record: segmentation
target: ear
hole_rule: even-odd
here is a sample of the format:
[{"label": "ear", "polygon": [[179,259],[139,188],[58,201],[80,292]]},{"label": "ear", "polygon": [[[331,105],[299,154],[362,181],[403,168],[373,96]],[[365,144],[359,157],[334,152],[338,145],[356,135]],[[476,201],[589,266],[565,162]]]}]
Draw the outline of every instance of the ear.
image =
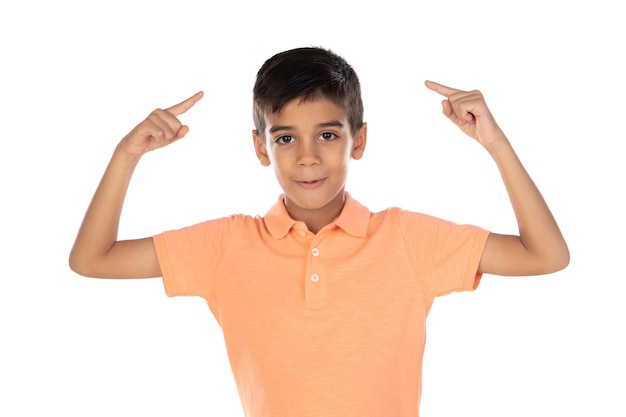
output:
[{"label": "ear", "polygon": [[361,159],[365,150],[366,145],[367,141],[367,123],[363,123],[357,132],[353,140],[351,155],[353,159],[357,160]]},{"label": "ear", "polygon": [[270,162],[266,147],[265,141],[258,132],[257,130],[253,130],[252,133],[255,150],[258,159],[263,166],[269,166]]}]

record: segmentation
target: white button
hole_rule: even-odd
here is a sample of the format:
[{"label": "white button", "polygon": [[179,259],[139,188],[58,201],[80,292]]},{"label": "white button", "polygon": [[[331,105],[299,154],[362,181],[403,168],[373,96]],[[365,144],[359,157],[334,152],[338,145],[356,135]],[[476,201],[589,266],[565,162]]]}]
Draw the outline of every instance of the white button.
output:
[{"label": "white button", "polygon": [[305,237],[306,236],[306,232],[304,231],[300,231],[298,232],[301,237]]},{"label": "white button", "polygon": [[317,274],[313,274],[310,279],[311,279],[312,283],[313,281],[314,283],[319,281],[319,275]]},{"label": "white button", "polygon": [[311,252],[313,256],[318,256],[319,254],[319,250],[317,248],[313,248]]}]

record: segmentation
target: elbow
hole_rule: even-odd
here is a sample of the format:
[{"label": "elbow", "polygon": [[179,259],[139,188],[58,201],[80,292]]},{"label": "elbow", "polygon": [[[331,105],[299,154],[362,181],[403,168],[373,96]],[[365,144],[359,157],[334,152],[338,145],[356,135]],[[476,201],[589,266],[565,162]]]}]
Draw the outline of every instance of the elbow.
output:
[{"label": "elbow", "polygon": [[85,268],[84,267],[80,261],[79,261],[74,257],[70,255],[68,264],[71,271],[81,276],[87,277],[88,275]]},{"label": "elbow", "polygon": [[91,268],[92,262],[82,257],[77,255],[73,250],[69,257],[68,262],[69,268],[75,273],[81,276],[86,277],[92,278],[96,277],[96,273],[95,275],[92,266]]},{"label": "elbow", "polygon": [[570,261],[570,254],[569,249],[564,240],[560,248],[557,265],[558,269],[556,270],[561,270],[566,268],[569,265]]},{"label": "elbow", "polygon": [[570,262],[570,255],[569,251],[566,246],[563,254],[560,256],[559,261],[557,264],[557,268],[555,272],[558,271],[565,269],[569,264]]},{"label": "elbow", "polygon": [[559,250],[554,252],[550,257],[545,260],[543,270],[543,274],[549,274],[554,273],[560,271],[564,269],[569,265],[570,261],[570,254],[567,245],[563,244],[563,245]]}]

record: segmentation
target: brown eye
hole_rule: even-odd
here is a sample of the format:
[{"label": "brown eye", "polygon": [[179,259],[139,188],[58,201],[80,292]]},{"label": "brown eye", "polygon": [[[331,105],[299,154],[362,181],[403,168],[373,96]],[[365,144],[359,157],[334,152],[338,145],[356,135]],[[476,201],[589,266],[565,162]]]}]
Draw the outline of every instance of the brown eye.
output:
[{"label": "brown eye", "polygon": [[331,132],[325,132],[320,135],[320,138],[325,141],[330,141],[336,139],[337,137],[338,136]]},{"label": "brown eye", "polygon": [[278,137],[275,141],[275,143],[282,144],[287,144],[291,143],[295,141],[295,139],[293,136],[287,135],[286,135]]}]

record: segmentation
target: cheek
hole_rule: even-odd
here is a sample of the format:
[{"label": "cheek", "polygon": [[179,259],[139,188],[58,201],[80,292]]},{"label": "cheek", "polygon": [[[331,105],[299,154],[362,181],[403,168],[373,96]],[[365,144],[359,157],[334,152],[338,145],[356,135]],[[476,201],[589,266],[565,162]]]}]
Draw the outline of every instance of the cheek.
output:
[{"label": "cheek", "polygon": [[274,165],[275,169],[279,163],[279,158],[277,158],[275,151],[272,149],[268,149],[268,154],[267,152],[268,158],[269,160],[272,165]]},{"label": "cheek", "polygon": [[346,148],[341,151],[340,155],[337,156],[338,163],[339,163],[344,166],[345,169],[347,169],[349,164],[351,160],[351,152],[349,148]]},{"label": "cheek", "polygon": [[276,177],[279,179],[285,176],[286,175],[285,168],[285,162],[282,158],[278,158],[273,154],[269,154],[270,163],[273,168]]}]

